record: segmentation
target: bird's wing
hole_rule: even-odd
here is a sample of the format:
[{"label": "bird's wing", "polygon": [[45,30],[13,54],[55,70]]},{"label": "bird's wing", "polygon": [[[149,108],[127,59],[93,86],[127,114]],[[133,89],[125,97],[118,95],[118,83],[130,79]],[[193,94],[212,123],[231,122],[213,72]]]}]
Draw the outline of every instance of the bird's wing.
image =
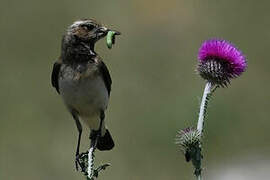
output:
[{"label": "bird's wing", "polygon": [[58,62],[55,62],[53,66],[53,70],[51,76],[51,83],[52,85],[56,90],[60,95],[59,88],[59,84],[58,82],[60,69],[62,64],[60,61],[56,61]]},{"label": "bird's wing", "polygon": [[110,74],[108,69],[103,61],[100,61],[100,68],[101,74],[105,83],[106,89],[107,87],[108,94],[110,97],[111,86],[112,82]]}]

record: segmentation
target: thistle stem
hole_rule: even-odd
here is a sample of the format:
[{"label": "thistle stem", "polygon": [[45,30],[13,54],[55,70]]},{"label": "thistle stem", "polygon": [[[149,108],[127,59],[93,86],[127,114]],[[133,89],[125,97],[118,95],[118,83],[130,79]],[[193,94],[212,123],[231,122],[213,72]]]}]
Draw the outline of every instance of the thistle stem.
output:
[{"label": "thistle stem", "polygon": [[87,171],[88,177],[89,179],[93,179],[94,173],[94,154],[96,147],[97,142],[97,138],[91,141],[91,145],[88,153],[88,167]]},{"label": "thistle stem", "polygon": [[197,175],[197,180],[202,180],[202,176],[200,174],[198,177]]},{"label": "thistle stem", "polygon": [[93,169],[94,165],[93,167],[94,163],[94,149],[95,151],[94,147],[92,147],[89,149],[88,158],[88,171],[87,169],[88,174],[88,178],[90,178],[90,180],[93,176]]},{"label": "thistle stem", "polygon": [[199,116],[198,120],[197,129],[200,133],[202,135],[204,120],[206,110],[207,106],[207,99],[208,95],[212,92],[211,91],[212,86],[210,82],[207,82],[205,86],[205,87],[201,103],[200,108]]}]

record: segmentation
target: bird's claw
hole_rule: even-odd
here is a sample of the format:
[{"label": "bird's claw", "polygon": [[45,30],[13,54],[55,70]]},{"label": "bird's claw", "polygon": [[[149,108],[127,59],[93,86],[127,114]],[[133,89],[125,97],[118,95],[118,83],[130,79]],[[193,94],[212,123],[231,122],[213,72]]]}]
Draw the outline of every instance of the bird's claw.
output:
[{"label": "bird's claw", "polygon": [[78,161],[76,156],[75,161],[75,166],[77,172],[79,170],[78,165]]},{"label": "bird's claw", "polygon": [[75,165],[76,171],[79,171],[79,165],[82,170],[82,167],[80,161],[80,155],[76,155],[75,160]]},{"label": "bird's claw", "polygon": [[86,173],[87,161],[88,156],[88,152],[83,152],[83,153],[76,155],[75,161],[75,165],[77,172],[79,169],[79,168],[82,170],[80,171]]}]

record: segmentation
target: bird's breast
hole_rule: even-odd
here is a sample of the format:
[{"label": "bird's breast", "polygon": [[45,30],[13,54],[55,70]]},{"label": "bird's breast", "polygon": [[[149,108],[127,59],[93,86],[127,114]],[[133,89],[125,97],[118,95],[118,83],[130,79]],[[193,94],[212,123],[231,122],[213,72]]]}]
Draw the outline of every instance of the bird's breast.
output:
[{"label": "bird's breast", "polygon": [[64,67],[61,72],[59,79],[59,89],[65,103],[69,108],[73,108],[78,112],[80,116],[84,116],[88,117],[95,116],[100,113],[100,110],[104,110],[107,108],[108,100],[108,93],[104,82],[102,77],[95,68],[86,70],[82,72],[74,70],[70,67]]}]

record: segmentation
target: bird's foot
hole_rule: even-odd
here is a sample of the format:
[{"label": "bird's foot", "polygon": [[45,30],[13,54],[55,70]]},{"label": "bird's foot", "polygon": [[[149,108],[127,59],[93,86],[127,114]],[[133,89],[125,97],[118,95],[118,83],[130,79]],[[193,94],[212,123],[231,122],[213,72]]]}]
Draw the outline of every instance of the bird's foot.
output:
[{"label": "bird's foot", "polygon": [[88,152],[83,152],[83,153],[76,155],[75,162],[75,166],[77,171],[78,171],[80,167],[81,171],[81,172],[88,173],[86,172],[87,166],[88,156]]},{"label": "bird's foot", "polygon": [[94,140],[101,135],[101,130],[92,130],[89,137],[90,140]]}]

